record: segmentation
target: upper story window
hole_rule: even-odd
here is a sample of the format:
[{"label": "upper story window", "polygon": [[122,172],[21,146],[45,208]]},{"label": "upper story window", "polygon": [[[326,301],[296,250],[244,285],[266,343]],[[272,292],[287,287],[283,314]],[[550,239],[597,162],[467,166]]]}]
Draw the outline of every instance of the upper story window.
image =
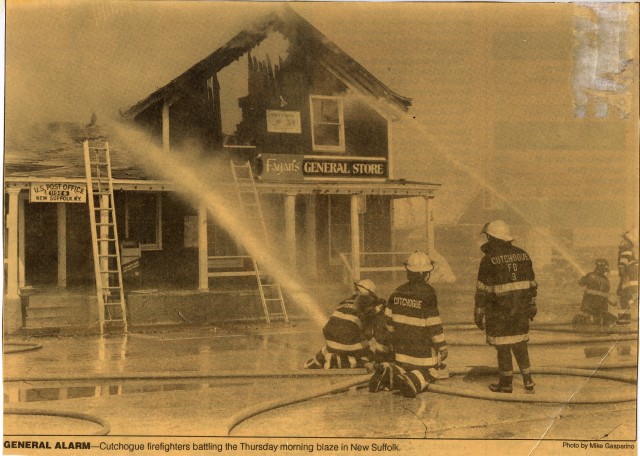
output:
[{"label": "upper story window", "polygon": [[126,238],[139,242],[141,250],[158,250],[162,249],[162,226],[161,222],[162,216],[161,193],[157,192],[127,192],[125,198],[125,234]]},{"label": "upper story window", "polygon": [[345,148],[344,116],[342,99],[337,97],[321,96],[310,96],[312,135],[313,151],[321,151],[344,152]]}]

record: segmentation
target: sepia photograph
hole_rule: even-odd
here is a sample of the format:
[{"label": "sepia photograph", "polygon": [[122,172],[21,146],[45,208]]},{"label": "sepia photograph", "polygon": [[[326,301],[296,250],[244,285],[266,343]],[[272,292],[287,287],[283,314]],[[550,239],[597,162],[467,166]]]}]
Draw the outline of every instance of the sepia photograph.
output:
[{"label": "sepia photograph", "polygon": [[4,127],[3,140],[2,427],[4,455],[357,455],[487,455],[637,454],[639,141],[639,2],[540,3],[275,1],[7,0],[4,4]]}]

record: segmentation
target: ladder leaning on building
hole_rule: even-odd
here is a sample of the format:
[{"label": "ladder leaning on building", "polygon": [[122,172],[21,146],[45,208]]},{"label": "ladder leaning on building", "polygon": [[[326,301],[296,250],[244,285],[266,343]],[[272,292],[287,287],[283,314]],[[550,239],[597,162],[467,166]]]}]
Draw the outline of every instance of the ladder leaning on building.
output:
[{"label": "ladder leaning on building", "polygon": [[[268,234],[250,162],[240,165],[231,160],[231,169],[236,188],[238,200],[246,223],[257,228],[256,232],[261,238],[265,245],[269,245]],[[258,261],[255,256],[251,256],[254,271],[257,278],[258,288],[266,322],[271,323],[272,318],[280,318],[288,324],[289,320],[280,284],[275,281],[271,276],[261,269]]]},{"label": "ladder leaning on building", "polygon": [[92,241],[100,330],[100,334],[104,333],[106,326],[110,329],[122,329],[126,334],[127,328],[126,305],[124,295],[121,262],[113,190],[113,183],[111,171],[111,162],[108,141],[98,146],[90,145],[89,141],[84,141],[83,145],[87,185],[89,213]]}]

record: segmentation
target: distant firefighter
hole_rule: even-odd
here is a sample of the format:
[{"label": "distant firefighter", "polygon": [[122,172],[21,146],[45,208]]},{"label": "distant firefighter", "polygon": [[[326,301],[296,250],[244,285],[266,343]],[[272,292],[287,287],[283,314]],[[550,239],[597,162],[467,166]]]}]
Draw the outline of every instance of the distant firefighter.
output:
[{"label": "distant firefighter", "polygon": [[618,261],[617,265],[619,274],[619,282],[617,290],[617,294],[620,300],[620,313],[617,324],[630,324],[630,313],[631,305],[637,302],[638,298],[638,262],[636,250],[638,241],[635,230],[629,230],[622,234],[622,240],[619,246],[618,253]]},{"label": "distant firefighter", "polygon": [[435,290],[427,283],[434,266],[428,255],[422,252],[412,253],[405,263],[408,282],[400,286],[393,292],[388,300],[385,312],[387,329],[394,354],[394,361],[379,364],[369,383],[370,392],[399,389],[404,397],[415,397],[419,393],[427,389],[428,384],[444,376],[443,362],[448,356],[447,346],[438,309]]},{"label": "distant firefighter", "polygon": [[371,321],[376,307],[382,301],[375,294],[375,284],[368,278],[355,283],[355,293],[340,303],[323,328],[323,333],[325,340],[325,346],[311,359],[306,362],[303,367],[313,369],[355,368],[361,368],[373,362],[373,353],[369,346],[369,341],[372,331],[364,326],[363,320]]},{"label": "distant firefighter", "polygon": [[574,324],[588,324],[607,325],[614,322],[616,317],[611,316],[608,312],[609,301],[608,298],[610,287],[608,276],[609,274],[609,265],[607,261],[603,259],[597,259],[595,265],[595,270],[587,274],[579,280],[578,284],[586,288],[584,292],[581,307],[573,320]]},{"label": "distant firefighter", "polygon": [[486,330],[486,339],[488,344],[496,348],[500,375],[499,382],[488,386],[492,392],[512,393],[513,370],[512,353],[515,357],[523,377],[523,381],[526,392],[533,393],[535,384],[532,378],[527,344],[529,328],[529,320],[533,320],[537,312],[536,302],[537,288],[532,262],[526,251],[512,245],[513,238],[510,234],[508,225],[501,220],[495,220],[485,225],[482,231],[489,241],[480,248],[485,254],[480,263],[475,299],[474,320],[479,329]]}]

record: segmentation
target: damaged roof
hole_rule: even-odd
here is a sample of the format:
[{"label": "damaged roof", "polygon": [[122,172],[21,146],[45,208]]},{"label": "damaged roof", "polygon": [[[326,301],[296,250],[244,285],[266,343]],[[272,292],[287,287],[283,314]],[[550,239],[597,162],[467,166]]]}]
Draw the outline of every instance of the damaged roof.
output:
[{"label": "damaged roof", "polygon": [[374,99],[384,101],[394,109],[405,113],[411,105],[411,99],[395,93],[287,5],[283,5],[280,9],[270,12],[252,26],[240,32],[224,45],[179,76],[157,90],[121,114],[130,120],[157,103],[173,99],[188,91],[188,89],[194,82],[211,76],[235,61],[258,45],[273,31],[278,31],[287,37],[293,30],[304,38],[304,45],[310,48],[323,66],[348,87]]},{"label": "damaged roof", "polygon": [[[15,137],[7,137],[4,158],[4,177],[18,180],[33,181],[55,178],[68,179],[86,179],[83,149],[84,140],[97,141],[106,141],[109,136],[105,128],[95,125],[88,125],[84,126],[75,122],[56,122],[36,125],[26,134]],[[113,178],[118,179],[142,180],[151,178],[141,168],[134,163],[130,153],[124,151],[110,141],[110,150]]]},{"label": "damaged roof", "polygon": [[[73,122],[56,122],[45,124],[39,124],[30,129],[27,136],[7,138],[4,159],[4,173],[5,183],[22,184],[55,180],[82,182],[86,181],[83,147],[83,141],[88,140],[95,145],[113,137],[109,128],[100,124],[84,125]],[[261,192],[282,194],[294,191],[300,194],[364,194],[389,195],[398,198],[410,196],[433,196],[440,184],[409,181],[402,179],[387,179],[379,182],[364,181],[332,182],[302,181],[298,182],[279,182],[255,181]],[[122,144],[109,140],[113,179],[119,182],[114,183],[114,189],[145,190],[172,190],[173,186],[171,182],[146,172],[144,164],[136,161],[136,156]],[[227,186],[230,181],[219,183]]]}]

